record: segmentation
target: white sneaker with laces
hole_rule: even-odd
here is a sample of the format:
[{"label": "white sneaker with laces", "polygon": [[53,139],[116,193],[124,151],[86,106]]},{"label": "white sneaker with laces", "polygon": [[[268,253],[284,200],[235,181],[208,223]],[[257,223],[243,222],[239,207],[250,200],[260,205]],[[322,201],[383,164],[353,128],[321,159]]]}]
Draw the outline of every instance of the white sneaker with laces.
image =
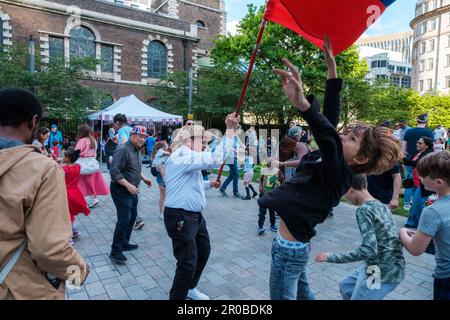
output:
[{"label": "white sneaker with laces", "polygon": [[208,296],[205,294],[200,292],[198,289],[194,288],[189,290],[188,293],[187,297],[192,300],[210,300],[209,296]]},{"label": "white sneaker with laces", "polygon": [[97,198],[93,198],[91,203],[89,204],[88,205],[89,208],[92,208],[96,206],[97,204],[98,206],[99,200]]}]

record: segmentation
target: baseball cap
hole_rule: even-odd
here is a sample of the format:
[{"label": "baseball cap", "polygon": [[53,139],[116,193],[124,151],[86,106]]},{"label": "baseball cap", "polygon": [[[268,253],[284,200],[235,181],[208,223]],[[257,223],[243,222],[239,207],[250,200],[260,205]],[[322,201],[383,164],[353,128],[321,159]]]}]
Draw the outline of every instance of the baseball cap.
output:
[{"label": "baseball cap", "polygon": [[422,114],[417,117],[417,122],[420,123],[427,123],[428,121],[428,114],[426,113],[424,114]]},{"label": "baseball cap", "polygon": [[294,137],[298,136],[302,134],[302,128],[298,126],[293,126],[295,127],[290,128],[288,132],[288,136],[290,137]]},{"label": "baseball cap", "polygon": [[57,128],[57,125],[56,124],[52,124],[51,127],[52,128]]},{"label": "baseball cap", "polygon": [[133,127],[131,133],[134,134],[141,134],[147,136],[148,136],[147,131],[147,129],[143,126],[141,126],[137,125]]}]

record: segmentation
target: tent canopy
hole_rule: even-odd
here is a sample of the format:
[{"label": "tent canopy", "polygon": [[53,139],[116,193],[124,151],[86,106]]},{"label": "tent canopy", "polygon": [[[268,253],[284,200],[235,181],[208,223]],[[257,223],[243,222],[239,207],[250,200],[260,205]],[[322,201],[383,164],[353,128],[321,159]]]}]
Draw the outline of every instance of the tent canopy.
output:
[{"label": "tent canopy", "polygon": [[174,115],[160,111],[142,102],[134,94],[126,97],[121,98],[109,107],[89,116],[89,120],[103,120],[107,122],[112,122],[114,116],[119,113],[124,114],[127,116],[129,122],[147,122],[182,123],[183,117],[179,115]]}]

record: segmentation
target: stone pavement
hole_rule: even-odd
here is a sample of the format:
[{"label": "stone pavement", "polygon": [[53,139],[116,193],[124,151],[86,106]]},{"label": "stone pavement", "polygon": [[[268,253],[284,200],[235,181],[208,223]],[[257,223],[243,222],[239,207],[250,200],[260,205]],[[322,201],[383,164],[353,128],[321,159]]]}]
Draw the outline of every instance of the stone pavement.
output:
[{"label": "stone pavement", "polygon": [[[116,220],[116,212],[111,197],[101,197],[99,205],[94,209],[89,217],[79,216],[77,222],[82,233],[81,237],[75,241],[75,246],[91,266],[91,272],[84,286],[79,290],[75,289],[68,292],[69,299],[76,300],[96,299],[139,300],[166,300],[168,296],[175,270],[175,261],[172,251],[171,242],[165,231],[163,221],[158,219],[158,204],[159,192],[155,181],[153,188],[141,187],[139,214],[144,218],[146,225],[142,230],[133,232],[131,241],[140,245],[138,250],[125,253],[128,258],[127,265],[113,265],[108,257]],[[204,213],[211,241],[211,255],[198,287],[213,299],[232,300],[262,300],[269,299],[269,286],[268,282],[271,259],[271,245],[275,234],[268,230],[268,216],[266,220],[266,234],[261,237],[257,236],[258,209],[256,200],[245,201],[231,197],[225,198],[216,189],[207,192],[207,208]],[[338,288],[338,283],[343,277],[357,268],[361,263],[343,264],[314,263],[314,257],[319,251],[334,252],[343,252],[360,245],[360,235],[354,214],[355,207],[342,203],[335,211],[334,216],[317,227],[317,235],[312,241],[312,249],[307,273],[311,288],[317,300],[330,300],[341,299]],[[426,254],[419,257],[413,257],[405,251],[407,262],[407,277],[386,299],[403,300],[432,300],[434,257]],[[404,224],[405,218],[394,216],[399,227]]]}]

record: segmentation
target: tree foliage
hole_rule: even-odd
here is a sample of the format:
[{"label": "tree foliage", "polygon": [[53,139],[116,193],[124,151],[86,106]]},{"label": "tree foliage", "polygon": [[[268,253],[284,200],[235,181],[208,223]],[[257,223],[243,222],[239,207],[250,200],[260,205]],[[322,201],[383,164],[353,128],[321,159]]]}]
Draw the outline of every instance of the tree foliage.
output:
[{"label": "tree foliage", "polygon": [[84,86],[79,81],[89,76],[88,72],[99,62],[95,59],[71,59],[70,65],[65,63],[62,59],[48,64],[40,62],[38,53],[37,55],[36,70],[34,74],[29,71],[28,64],[29,57],[27,49],[22,46],[14,46],[6,50],[0,50],[0,87],[20,87],[25,88],[34,92],[39,96],[47,112],[47,117],[55,119],[62,118],[83,120],[89,113],[99,110],[103,99],[107,94],[100,90]]}]

